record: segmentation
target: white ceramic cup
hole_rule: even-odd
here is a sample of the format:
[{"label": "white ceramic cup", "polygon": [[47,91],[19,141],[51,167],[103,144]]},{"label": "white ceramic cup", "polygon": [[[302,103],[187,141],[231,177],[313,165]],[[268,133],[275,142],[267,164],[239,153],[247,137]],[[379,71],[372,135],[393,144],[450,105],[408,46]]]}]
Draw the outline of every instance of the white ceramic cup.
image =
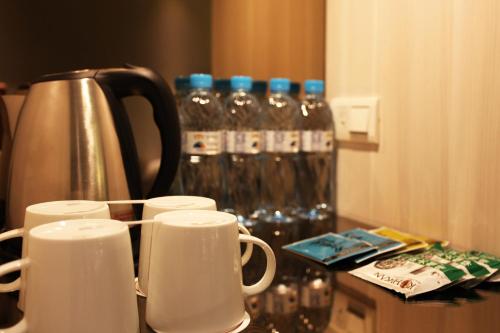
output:
[{"label": "white ceramic cup", "polygon": [[[158,227],[153,238],[149,281],[149,294],[146,304],[146,323],[157,332],[194,333],[218,333],[231,331],[241,323],[245,315],[244,296],[260,293],[270,285],[275,274],[276,262],[273,251],[264,241],[252,236],[238,233],[238,223],[235,215],[215,211],[188,210],[162,213],[154,217],[161,223],[154,224]],[[260,281],[248,287],[242,284],[242,265],[240,249],[240,242],[251,243],[260,247],[264,250],[267,260],[266,270]]]},{"label": "white ceramic cup", "polygon": [[[149,199],[144,203],[142,218],[144,220],[151,220],[158,214],[169,211],[190,210],[209,210],[214,211],[217,209],[215,200],[209,198],[196,196],[166,196]],[[153,234],[156,230],[154,223],[144,223],[141,228],[141,236],[139,262],[138,283],[138,291],[141,296],[146,296],[148,293],[148,283],[150,267],[150,259]],[[242,264],[245,265],[251,257],[253,247],[248,245],[242,258]],[[240,231],[246,234],[250,234],[246,228],[240,225]]]},{"label": "white ceramic cup", "polygon": [[[26,209],[23,228],[14,229],[0,234],[0,241],[6,240],[10,238],[27,236],[30,230],[35,227],[41,225],[57,221],[90,218],[110,219],[110,211],[108,206],[105,202],[84,200],[67,200],[65,201],[55,201],[36,204],[28,206]],[[7,292],[16,290],[20,290],[20,293],[18,305],[19,309],[24,310],[25,293],[24,289],[27,272],[23,269],[20,278],[10,283],[0,284],[0,292]],[[22,247],[22,257],[28,256],[29,252],[29,244],[28,237],[24,237]]]},{"label": "white ceramic cup", "polygon": [[23,319],[12,328],[0,329],[0,333],[114,333],[137,333],[139,329],[138,310],[134,282],[133,260],[129,233],[127,225],[119,221],[106,219],[85,219],[72,221],[63,221],[46,224],[31,229],[29,236],[30,251],[27,257],[0,266],[0,276],[23,268],[27,269],[25,310]]}]

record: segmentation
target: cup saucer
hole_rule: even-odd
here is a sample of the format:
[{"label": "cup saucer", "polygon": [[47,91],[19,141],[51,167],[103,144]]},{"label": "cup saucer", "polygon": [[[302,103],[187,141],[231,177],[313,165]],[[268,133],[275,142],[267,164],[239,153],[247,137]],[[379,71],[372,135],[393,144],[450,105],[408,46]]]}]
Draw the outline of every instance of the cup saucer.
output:
[{"label": "cup saucer", "polygon": [[139,286],[138,279],[136,276],[135,280],[135,284],[136,294],[141,297],[147,297],[141,290]]},{"label": "cup saucer", "polygon": [[[245,330],[249,325],[251,321],[250,315],[245,311],[245,313],[241,323],[235,328],[229,331],[225,332],[226,333],[239,333]],[[153,329],[154,332],[161,333],[167,333],[165,332],[161,332]]]}]

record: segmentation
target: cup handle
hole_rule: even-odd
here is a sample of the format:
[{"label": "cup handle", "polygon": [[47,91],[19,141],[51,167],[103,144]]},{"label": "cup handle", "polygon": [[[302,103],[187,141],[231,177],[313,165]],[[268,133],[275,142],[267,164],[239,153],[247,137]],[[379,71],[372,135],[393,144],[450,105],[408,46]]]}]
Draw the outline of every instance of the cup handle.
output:
[{"label": "cup handle", "polygon": [[[253,249],[253,243],[248,242],[247,241],[245,250],[242,256],[242,266],[244,266],[250,259],[252,255]],[[240,233],[251,236],[251,234],[249,230],[241,224],[238,223],[238,228],[240,232]]]},{"label": "cup handle", "polygon": [[248,244],[253,244],[257,245],[262,248],[266,256],[266,270],[262,278],[258,282],[254,284],[249,286],[243,285],[243,293],[247,296],[254,295],[260,293],[270,286],[274,278],[276,270],[276,261],[274,253],[270,246],[266,243],[260,239],[250,235],[240,234],[239,237],[240,242],[244,242]]},{"label": "cup handle", "polygon": [[[0,286],[0,292],[4,293],[5,292],[10,292],[14,291],[19,290],[21,285],[21,281],[19,277],[17,279],[11,282],[7,283],[1,283]],[[22,237],[24,234],[24,228],[20,228],[11,230],[8,231],[0,234],[0,241],[2,241],[18,237]]]}]

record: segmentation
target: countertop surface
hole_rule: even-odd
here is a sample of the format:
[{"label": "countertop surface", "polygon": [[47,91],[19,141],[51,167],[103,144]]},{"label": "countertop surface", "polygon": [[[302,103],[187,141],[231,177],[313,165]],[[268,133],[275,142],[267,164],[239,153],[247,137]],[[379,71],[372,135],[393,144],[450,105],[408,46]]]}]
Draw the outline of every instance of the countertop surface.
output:
[{"label": "countertop surface", "polygon": [[[469,294],[463,291],[451,290],[431,298],[412,301],[405,301],[392,293],[366,282],[360,280],[343,272],[335,273],[334,292],[334,303],[327,333],[348,332],[440,332],[500,332],[500,288],[490,289],[484,286]],[[0,296],[1,327],[6,327],[11,325],[21,318],[22,314],[16,308],[16,298],[5,294]],[[148,327],[144,320],[144,316],[146,305],[146,299],[138,296],[138,303],[140,318],[140,333],[154,333],[152,329]],[[262,323],[251,323],[243,332],[251,333],[264,332],[272,332]]]},{"label": "countertop surface", "polygon": [[[328,328],[325,332],[345,333],[350,332],[378,332],[382,333],[393,332],[440,332],[500,332],[500,284],[484,283],[473,289],[468,290],[458,287],[453,287],[441,292],[406,300],[392,292],[352,276],[345,271],[337,270],[329,270],[331,275],[333,295],[333,304],[329,316],[324,317],[325,322],[329,322]],[[7,327],[16,322],[23,315],[16,308],[16,293],[0,294],[0,327]],[[144,322],[146,299],[138,297],[138,301],[141,323],[141,333],[154,332]],[[254,321],[244,332],[272,332],[262,321]],[[307,260],[301,260],[295,256],[291,255],[291,260],[296,260],[298,265],[309,266],[313,269],[324,270],[324,267],[318,266]],[[340,231],[361,225],[354,222],[343,220],[337,223],[337,229]]]}]

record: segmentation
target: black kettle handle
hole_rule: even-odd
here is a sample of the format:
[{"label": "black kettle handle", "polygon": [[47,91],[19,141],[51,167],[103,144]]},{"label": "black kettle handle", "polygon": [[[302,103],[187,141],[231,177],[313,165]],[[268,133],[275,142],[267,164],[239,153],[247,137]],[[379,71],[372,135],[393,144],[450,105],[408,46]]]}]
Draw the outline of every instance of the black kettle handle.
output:
[{"label": "black kettle handle", "polygon": [[[181,137],[179,119],[177,111],[175,99],[169,87],[159,74],[147,68],[127,65],[125,68],[115,68],[99,70],[95,76],[96,81],[104,88],[106,95],[112,94],[116,99],[120,100],[125,97],[137,95],[143,96],[151,103],[153,110],[154,120],[159,130],[162,148],[161,155],[161,161],[159,170],[150,192],[146,197],[153,197],[165,195],[168,191],[175,177],[180,157],[181,147]],[[137,198],[137,194],[133,195],[133,190],[130,195]],[[130,146],[124,148],[131,149],[136,149]],[[140,184],[140,179],[133,182]],[[138,154],[134,151],[135,159]]]}]

